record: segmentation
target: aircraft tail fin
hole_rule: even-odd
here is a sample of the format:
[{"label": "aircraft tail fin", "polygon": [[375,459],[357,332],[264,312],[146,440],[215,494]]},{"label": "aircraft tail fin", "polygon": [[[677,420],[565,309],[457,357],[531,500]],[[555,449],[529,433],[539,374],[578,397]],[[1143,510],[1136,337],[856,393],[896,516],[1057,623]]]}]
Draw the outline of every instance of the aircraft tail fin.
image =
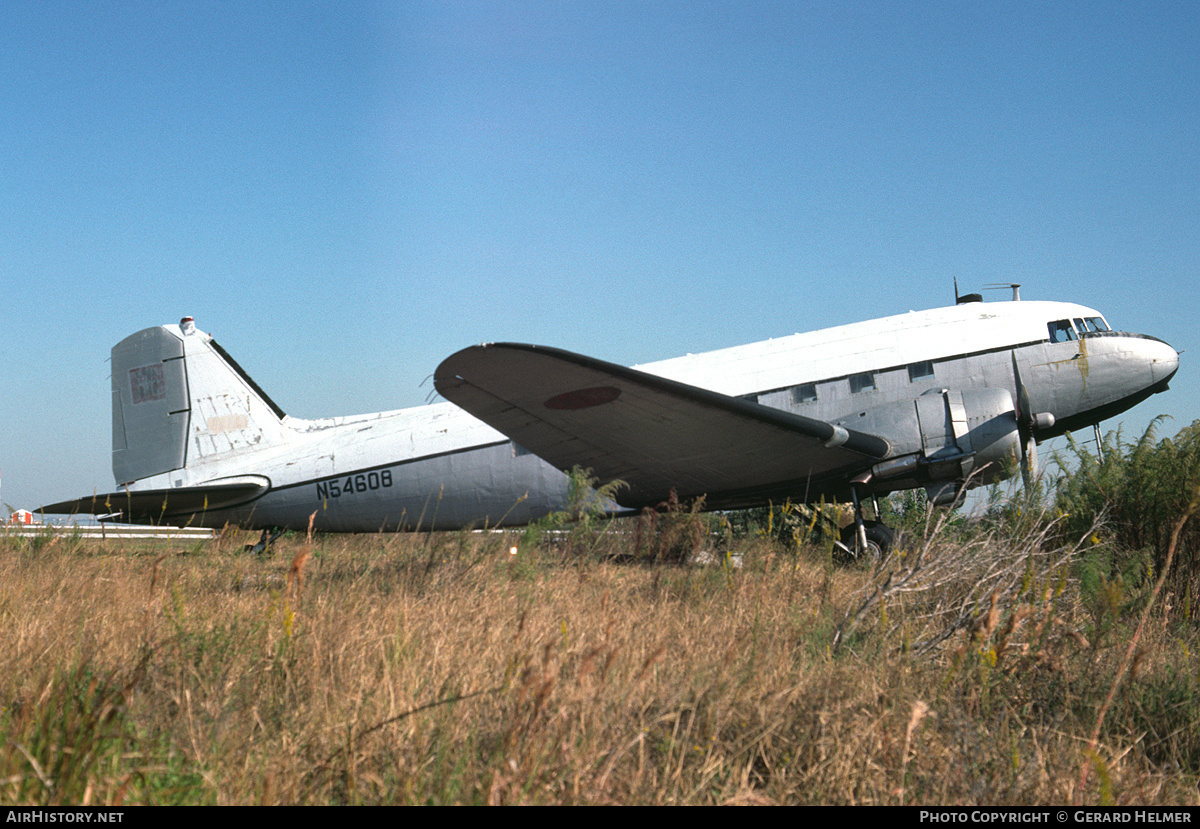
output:
[{"label": "aircraft tail fin", "polygon": [[[113,474],[119,485],[198,466],[241,452],[266,447],[287,439],[286,415],[211,337],[196,329],[192,319],[186,316],[180,324],[147,328],[126,338],[112,348]],[[181,479],[168,485],[177,486],[191,483]]]}]

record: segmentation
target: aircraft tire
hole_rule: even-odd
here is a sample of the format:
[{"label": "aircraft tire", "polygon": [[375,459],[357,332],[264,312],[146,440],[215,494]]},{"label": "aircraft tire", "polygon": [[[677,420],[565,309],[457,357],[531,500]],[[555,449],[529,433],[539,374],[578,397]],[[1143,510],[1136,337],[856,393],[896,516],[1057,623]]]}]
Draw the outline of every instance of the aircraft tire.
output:
[{"label": "aircraft tire", "polygon": [[[863,521],[868,548],[866,558],[870,560],[878,560],[885,556],[893,548],[895,541],[895,533],[893,529],[877,521]],[[852,523],[841,531],[841,542],[850,549],[856,549],[857,542],[856,524]]]}]

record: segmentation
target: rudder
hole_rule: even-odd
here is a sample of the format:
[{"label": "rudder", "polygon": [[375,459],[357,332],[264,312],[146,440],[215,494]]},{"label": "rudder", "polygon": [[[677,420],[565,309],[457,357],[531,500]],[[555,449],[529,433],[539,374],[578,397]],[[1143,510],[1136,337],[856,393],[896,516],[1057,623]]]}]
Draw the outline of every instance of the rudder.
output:
[{"label": "rudder", "polygon": [[124,339],[112,349],[113,472],[116,482],[120,485],[183,467],[186,461],[186,447],[190,408],[188,397],[183,341],[160,326],[142,330]]}]

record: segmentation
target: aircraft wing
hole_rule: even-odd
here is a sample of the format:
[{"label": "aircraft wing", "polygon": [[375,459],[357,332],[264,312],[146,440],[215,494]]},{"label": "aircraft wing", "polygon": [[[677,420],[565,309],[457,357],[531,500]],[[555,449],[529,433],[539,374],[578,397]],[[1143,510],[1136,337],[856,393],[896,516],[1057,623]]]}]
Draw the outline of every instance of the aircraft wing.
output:
[{"label": "aircraft wing", "polygon": [[122,521],[133,523],[168,523],[175,518],[187,518],[203,512],[240,505],[254,499],[268,488],[264,483],[241,482],[229,484],[218,484],[168,489],[121,491],[90,496],[39,507],[36,511],[43,514],[94,515],[112,516]]},{"label": "aircraft wing", "polygon": [[524,344],[486,344],[461,350],[444,360],[435,371],[435,386],[440,394],[560,469],[588,468],[603,481],[622,479],[630,486],[616,496],[623,507],[653,506],[666,499],[673,488],[681,499],[705,495],[708,508],[734,508],[787,498],[802,500],[824,493],[849,493],[848,481],[890,453],[889,443],[882,438],[558,349]]}]

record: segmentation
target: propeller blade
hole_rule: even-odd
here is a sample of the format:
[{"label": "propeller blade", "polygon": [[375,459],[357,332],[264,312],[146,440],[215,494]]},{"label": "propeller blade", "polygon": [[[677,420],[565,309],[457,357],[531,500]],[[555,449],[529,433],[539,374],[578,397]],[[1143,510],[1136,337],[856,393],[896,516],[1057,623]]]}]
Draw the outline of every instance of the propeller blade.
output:
[{"label": "propeller blade", "polygon": [[1021,469],[1023,481],[1025,488],[1029,489],[1034,479],[1036,478],[1038,465],[1037,459],[1036,442],[1031,434],[1028,438],[1022,441],[1022,448]]},{"label": "propeller blade", "polygon": [[1034,418],[1027,389],[1021,377],[1014,350],[1011,354],[1016,396],[1014,401],[1016,409],[1016,416],[1021,444],[1021,455],[1020,464],[1024,486],[1028,489],[1036,475],[1037,466],[1036,443],[1033,433],[1033,424]]},{"label": "propeller blade", "polygon": [[1030,430],[1032,423],[1033,414],[1030,403],[1027,389],[1021,377],[1019,368],[1014,350],[1011,355],[1016,394],[1017,419],[1024,429]]}]

